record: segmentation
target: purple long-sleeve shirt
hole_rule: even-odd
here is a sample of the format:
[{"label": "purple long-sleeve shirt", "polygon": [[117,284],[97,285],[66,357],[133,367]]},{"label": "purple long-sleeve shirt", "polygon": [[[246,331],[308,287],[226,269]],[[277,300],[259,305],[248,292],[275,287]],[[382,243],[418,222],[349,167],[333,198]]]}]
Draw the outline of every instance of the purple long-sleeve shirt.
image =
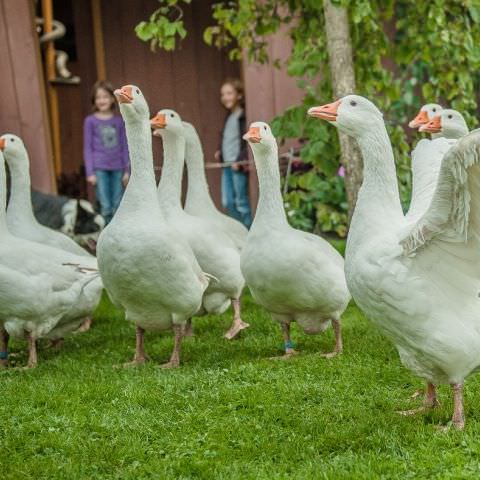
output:
[{"label": "purple long-sleeve shirt", "polygon": [[124,122],[120,116],[114,116],[107,120],[102,120],[92,114],[87,116],[84,122],[84,159],[86,170],[86,175],[90,176],[95,174],[95,170],[118,170],[129,171],[129,157]]}]

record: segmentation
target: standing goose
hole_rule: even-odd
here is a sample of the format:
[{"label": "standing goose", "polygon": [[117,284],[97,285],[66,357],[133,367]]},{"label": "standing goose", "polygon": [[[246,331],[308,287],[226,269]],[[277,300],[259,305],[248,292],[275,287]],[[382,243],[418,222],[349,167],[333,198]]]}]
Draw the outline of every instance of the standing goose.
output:
[{"label": "standing goose", "polygon": [[[81,264],[94,269],[98,268],[96,258],[81,247],[73,240],[63,233],[41,225],[36,219],[33,213],[31,197],[30,163],[27,151],[23,142],[18,136],[11,134],[5,134],[0,137],[2,141],[4,157],[9,168],[11,180],[11,188],[10,197],[7,208],[7,225],[10,232],[15,236],[46,245],[83,257]],[[92,319],[88,316],[80,326],[79,331],[87,331],[92,323]]]},{"label": "standing goose", "polygon": [[203,310],[207,313],[218,314],[222,313],[232,304],[234,315],[231,327],[224,336],[230,340],[250,325],[241,320],[240,297],[245,283],[240,268],[240,255],[237,248],[228,235],[209,220],[188,214],[183,209],[181,205],[181,186],[185,157],[185,136],[183,123],[179,115],[172,110],[165,109],[160,111],[151,121],[152,127],[159,131],[163,140],[164,158],[161,178],[158,187],[158,199],[161,210],[170,226],[176,230],[190,245],[203,271],[207,272],[215,278],[209,285],[204,295],[203,302]]},{"label": "standing goose", "polygon": [[175,344],[170,360],[164,367],[178,367],[180,362],[180,350],[184,325],[201,307],[203,293],[208,284],[208,279],[202,272],[190,248],[167,224],[160,210],[156,195],[156,185],[154,173],[148,105],[140,89],[128,84],[115,92],[125,124],[131,163],[131,176],[120,205],[112,220],[100,234],[97,251],[100,270],[105,287],[115,305],[125,310],[126,319],[136,324],[136,351],[132,364],[140,364],[146,361],[144,346],[144,330],[163,330],[173,328],[175,335]]},{"label": "standing goose", "polygon": [[91,268],[84,268],[82,263],[85,258],[54,248],[13,236],[8,230],[5,210],[6,204],[6,179],[3,152],[5,140],[0,138],[0,313],[3,326],[0,356],[2,363],[6,363],[8,355],[7,351],[8,335],[22,338],[27,336],[29,344],[29,355],[27,367],[31,368],[36,366],[38,362],[36,344],[38,338],[49,338],[55,340],[78,328],[84,318],[92,313],[100,300],[102,285],[98,272],[91,272]]},{"label": "standing goose", "polygon": [[260,195],[256,214],[241,255],[242,272],[255,300],[272,314],[273,318],[281,324],[285,345],[285,358],[295,353],[290,336],[290,323],[295,320],[307,334],[315,334],[325,330],[331,321],[335,332],[335,350],[326,356],[332,356],[342,351],[342,342],[340,318],[350,299],[343,270],[344,262],[340,254],[327,242],[315,235],[292,228],[288,223],[284,209],[281,193],[277,143],[268,125],[262,122],[254,122],[244,138],[248,141],[253,152],[259,183]]},{"label": "standing goose", "polygon": [[420,124],[419,131],[432,134],[433,140],[422,139],[412,152],[412,197],[407,217],[413,224],[426,212],[430,205],[437,183],[443,157],[451,147],[460,138],[468,134],[468,127],[462,114],[455,110],[442,108],[438,114],[425,123]]},{"label": "standing goose", "polygon": [[444,109],[418,128],[420,132],[426,132],[449,139],[458,139],[468,134],[469,130],[463,115],[459,112],[453,109]]},{"label": "standing goose", "polygon": [[240,251],[244,246],[248,232],[247,228],[239,221],[231,217],[220,212],[216,207],[211,197],[205,173],[204,156],[201,142],[196,130],[193,125],[187,122],[183,122],[184,126],[185,142],[185,159],[187,167],[188,181],[188,185],[185,203],[185,212],[191,215],[206,219],[212,222],[226,234],[229,236]]},{"label": "standing goose", "polygon": [[404,216],[401,209],[392,148],[381,112],[368,99],[355,95],[349,95],[331,104],[311,108],[308,114],[328,121],[357,140],[364,158],[364,176],[351,224],[347,243],[345,269],[348,286],[357,304],[384,332],[393,342],[399,352],[402,363],[427,382],[427,393],[423,409],[436,407],[436,385],[444,383],[452,386],[454,397],[453,425],[460,429],[464,427],[463,390],[464,378],[480,367],[480,322],[479,318],[480,260],[480,131],[475,131],[459,140],[443,158],[437,186],[428,209],[413,226]]},{"label": "standing goose", "polygon": [[18,136],[11,134],[5,134],[0,137],[3,141],[4,147],[3,153],[11,174],[11,192],[7,210],[7,223],[9,230],[13,235],[66,251],[78,255],[86,257],[83,263],[93,268],[97,267],[96,259],[74,241],[66,235],[39,224],[33,213],[31,198],[31,185],[29,169],[29,157],[23,142]]}]

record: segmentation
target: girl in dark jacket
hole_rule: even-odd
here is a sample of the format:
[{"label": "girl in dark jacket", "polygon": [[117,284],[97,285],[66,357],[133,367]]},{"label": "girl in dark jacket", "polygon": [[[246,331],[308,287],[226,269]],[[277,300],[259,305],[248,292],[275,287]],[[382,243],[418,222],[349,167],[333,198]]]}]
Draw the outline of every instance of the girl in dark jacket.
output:
[{"label": "girl in dark jacket", "polygon": [[243,86],[239,79],[226,79],[222,85],[221,90],[221,104],[229,111],[224,124],[222,135],[221,148],[217,155],[221,161],[232,165],[222,169],[222,204],[229,215],[241,221],[248,229],[252,222],[252,217],[248,194],[248,168],[237,163],[248,159],[247,146],[242,137],[246,130],[246,122],[243,104]]}]

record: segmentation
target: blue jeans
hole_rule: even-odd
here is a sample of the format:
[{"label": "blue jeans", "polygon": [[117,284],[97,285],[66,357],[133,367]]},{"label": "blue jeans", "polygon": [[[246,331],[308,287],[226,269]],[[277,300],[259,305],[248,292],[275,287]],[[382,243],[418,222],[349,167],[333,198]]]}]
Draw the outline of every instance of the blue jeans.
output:
[{"label": "blue jeans", "polygon": [[96,197],[100,205],[101,213],[105,220],[106,224],[110,222],[114,214],[120,203],[124,190],[122,182],[123,170],[95,170],[95,174],[97,178],[96,193]]},{"label": "blue jeans", "polygon": [[243,172],[235,171],[230,167],[223,168],[221,185],[222,189],[222,204],[230,216],[240,221],[248,228],[249,228],[252,222],[252,217],[248,194],[248,175]]}]

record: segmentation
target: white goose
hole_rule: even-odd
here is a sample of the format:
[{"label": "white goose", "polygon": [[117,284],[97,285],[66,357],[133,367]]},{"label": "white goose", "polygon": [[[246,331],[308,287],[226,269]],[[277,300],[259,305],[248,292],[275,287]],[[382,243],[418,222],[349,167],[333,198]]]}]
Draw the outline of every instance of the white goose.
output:
[{"label": "white goose", "polygon": [[475,131],[458,141],[443,158],[437,187],[428,210],[414,225],[408,223],[401,210],[392,148],[381,113],[372,102],[360,96],[350,95],[330,104],[310,109],[309,115],[327,120],[357,140],[362,152],[364,161],[364,178],[352,220],[347,243],[345,269],[348,286],[356,302],[396,345],[403,364],[428,382],[424,408],[431,408],[437,405],[435,385],[442,383],[451,384],[454,394],[453,425],[459,429],[464,427],[463,392],[464,379],[480,366],[480,321],[478,317],[480,282],[480,131]]},{"label": "white goose", "polygon": [[203,302],[204,312],[215,314],[219,314],[225,311],[231,302],[234,314],[231,328],[225,333],[225,338],[232,339],[250,325],[241,320],[240,297],[245,283],[240,268],[240,256],[237,248],[228,235],[214,223],[209,220],[188,214],[183,209],[181,205],[181,186],[185,155],[185,136],[183,123],[179,115],[172,110],[165,109],[160,111],[151,121],[152,127],[160,131],[163,140],[164,158],[161,177],[158,187],[158,199],[161,210],[170,226],[179,232],[182,237],[189,243],[203,271],[207,272],[215,278],[209,285],[204,295]]},{"label": "white goose", "polygon": [[100,235],[97,249],[99,265],[105,287],[114,304],[124,309],[127,320],[136,324],[136,351],[132,364],[145,363],[144,330],[161,330],[173,328],[175,333],[175,344],[170,360],[164,367],[178,367],[180,362],[180,350],[184,325],[201,307],[203,293],[208,284],[208,279],[202,272],[191,249],[166,223],[158,205],[154,172],[148,105],[139,88],[130,84],[115,91],[125,125],[131,161],[131,176],[120,205],[112,220]]},{"label": "white goose", "polygon": [[[460,138],[468,134],[468,128],[464,118],[459,111],[448,109],[441,109],[439,113],[428,121],[420,124],[419,131],[429,133],[434,137],[431,141],[423,138],[412,152],[412,197],[407,217],[413,224],[428,210],[436,187],[443,157],[451,147]],[[431,112],[434,104],[428,104]]]},{"label": "white goose", "polygon": [[324,331],[331,322],[335,331],[335,350],[330,356],[342,352],[342,343],[340,318],[350,299],[343,270],[344,262],[340,254],[327,242],[315,235],[292,228],[287,221],[281,194],[277,144],[268,125],[262,122],[254,122],[244,137],[252,148],[259,181],[260,196],[254,221],[248,235],[246,245],[242,251],[241,260],[242,271],[255,300],[272,314],[273,318],[281,324],[285,345],[285,358],[295,353],[290,337],[290,323],[295,320],[306,333],[313,334]]},{"label": "white goose", "polygon": [[31,199],[31,185],[29,169],[29,157],[23,142],[18,136],[11,134],[5,134],[0,137],[3,141],[4,147],[4,156],[10,171],[11,179],[11,192],[7,210],[7,223],[9,230],[13,235],[57,248],[78,255],[87,257],[83,263],[96,269],[96,259],[65,234],[51,229],[39,224],[33,213]]},{"label": "white goose", "polygon": [[187,167],[188,181],[188,186],[184,208],[187,213],[191,215],[206,219],[212,222],[230,237],[240,252],[245,244],[248,231],[246,227],[239,221],[231,217],[220,212],[216,207],[211,197],[208,184],[205,173],[204,156],[200,139],[193,125],[187,122],[183,122],[186,145],[185,146],[185,159]]},{"label": "white goose", "polygon": [[[35,367],[38,361],[36,347],[36,340],[43,337],[57,339],[78,328],[84,318],[92,313],[100,300],[102,284],[97,271],[92,272],[90,268],[83,268],[84,257],[10,235],[8,229],[5,211],[6,201],[6,180],[4,158],[0,148],[0,315],[5,330],[2,333],[2,349],[0,358],[6,363],[7,353],[8,334],[17,337],[27,336],[29,343],[29,355],[27,367]],[[4,147],[5,140],[0,138],[0,147]]]}]

